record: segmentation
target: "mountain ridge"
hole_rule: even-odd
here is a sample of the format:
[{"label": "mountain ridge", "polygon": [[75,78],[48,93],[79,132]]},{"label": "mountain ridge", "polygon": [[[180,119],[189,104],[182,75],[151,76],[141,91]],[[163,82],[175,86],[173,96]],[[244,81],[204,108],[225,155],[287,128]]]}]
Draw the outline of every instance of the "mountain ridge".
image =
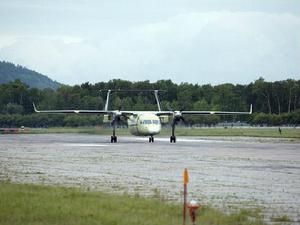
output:
[{"label": "mountain ridge", "polygon": [[41,89],[50,88],[55,90],[61,86],[61,85],[63,85],[58,82],[51,79],[47,76],[25,67],[20,65],[16,65],[13,63],[4,61],[0,61],[0,84],[8,83],[18,79],[27,84],[28,86],[37,88]]}]

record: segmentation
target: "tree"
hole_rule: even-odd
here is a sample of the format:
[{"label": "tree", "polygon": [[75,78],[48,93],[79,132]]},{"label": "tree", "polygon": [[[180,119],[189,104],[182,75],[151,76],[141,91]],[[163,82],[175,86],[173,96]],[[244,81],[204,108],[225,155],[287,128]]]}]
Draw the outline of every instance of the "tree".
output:
[{"label": "tree", "polygon": [[282,88],[283,86],[283,82],[279,81],[277,81],[272,84],[272,88],[274,93],[274,95],[276,99],[277,106],[279,116],[281,113],[282,105],[282,101],[284,98],[284,92]]},{"label": "tree", "polygon": [[258,98],[262,97],[265,99],[265,103],[262,104],[262,106],[265,105],[267,105],[269,115],[270,114],[272,113],[271,102],[271,87],[272,87],[270,82],[266,82],[265,83],[264,78],[260,77],[259,79],[254,82],[253,89],[253,93],[257,95],[257,99],[260,99]]}]

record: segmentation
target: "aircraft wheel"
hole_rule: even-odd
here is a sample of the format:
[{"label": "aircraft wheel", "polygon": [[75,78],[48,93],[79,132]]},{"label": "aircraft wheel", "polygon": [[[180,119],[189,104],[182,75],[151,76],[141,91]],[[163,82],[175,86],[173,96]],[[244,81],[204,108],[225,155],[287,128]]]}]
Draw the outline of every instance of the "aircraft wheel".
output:
[{"label": "aircraft wheel", "polygon": [[111,143],[116,143],[117,141],[117,136],[111,136]]},{"label": "aircraft wheel", "polygon": [[171,136],[170,139],[170,143],[174,143],[172,142],[176,143],[176,136]]},{"label": "aircraft wheel", "polygon": [[149,142],[151,143],[152,142],[153,144],[154,140],[154,137],[152,136],[153,137],[149,137]]}]

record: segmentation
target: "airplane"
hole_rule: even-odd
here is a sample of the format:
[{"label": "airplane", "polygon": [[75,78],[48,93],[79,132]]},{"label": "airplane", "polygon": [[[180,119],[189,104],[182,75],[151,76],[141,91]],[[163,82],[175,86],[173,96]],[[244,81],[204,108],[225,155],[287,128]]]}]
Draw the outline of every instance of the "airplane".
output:
[{"label": "airplane", "polygon": [[[137,136],[149,136],[149,142],[154,142],[154,135],[160,134],[162,123],[168,123],[170,117],[172,118],[171,127],[172,127],[170,139],[170,143],[176,143],[175,128],[179,121],[184,121],[184,116],[189,115],[247,115],[252,114],[252,103],[250,106],[250,110],[247,112],[239,112],[217,111],[171,111],[173,110],[166,111],[162,111],[158,95],[161,90],[107,90],[106,102],[103,110],[38,110],[33,102],[34,112],[39,113],[55,114],[59,113],[68,114],[93,114],[104,115],[104,122],[110,122],[113,129],[111,139],[111,143],[117,143],[116,128],[117,124],[121,119],[127,121],[128,126],[131,134]],[[114,92],[127,92],[125,91],[132,92],[136,91],[141,92],[153,92],[155,97],[158,110],[156,111],[134,111],[112,110],[108,110],[110,95]]]}]

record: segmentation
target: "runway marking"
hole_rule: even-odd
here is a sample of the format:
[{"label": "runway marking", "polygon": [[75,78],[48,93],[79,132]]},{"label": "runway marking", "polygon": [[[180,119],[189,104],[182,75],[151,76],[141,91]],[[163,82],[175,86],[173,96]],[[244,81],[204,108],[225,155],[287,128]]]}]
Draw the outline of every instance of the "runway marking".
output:
[{"label": "runway marking", "polygon": [[69,144],[63,144],[64,146],[71,147],[100,147],[115,146],[121,146],[119,145],[114,145],[102,144],[86,143],[71,143]]},{"label": "runway marking", "polygon": [[[212,140],[204,139],[187,139],[177,138],[177,141],[180,142],[207,142],[209,143],[214,142],[212,143],[219,142],[244,142],[240,140],[232,141],[234,140],[218,140],[210,139]],[[170,139],[168,138],[155,138],[155,141],[168,142],[170,142]],[[143,138],[132,138],[130,139],[141,141],[147,140],[145,137],[145,139]]]}]

